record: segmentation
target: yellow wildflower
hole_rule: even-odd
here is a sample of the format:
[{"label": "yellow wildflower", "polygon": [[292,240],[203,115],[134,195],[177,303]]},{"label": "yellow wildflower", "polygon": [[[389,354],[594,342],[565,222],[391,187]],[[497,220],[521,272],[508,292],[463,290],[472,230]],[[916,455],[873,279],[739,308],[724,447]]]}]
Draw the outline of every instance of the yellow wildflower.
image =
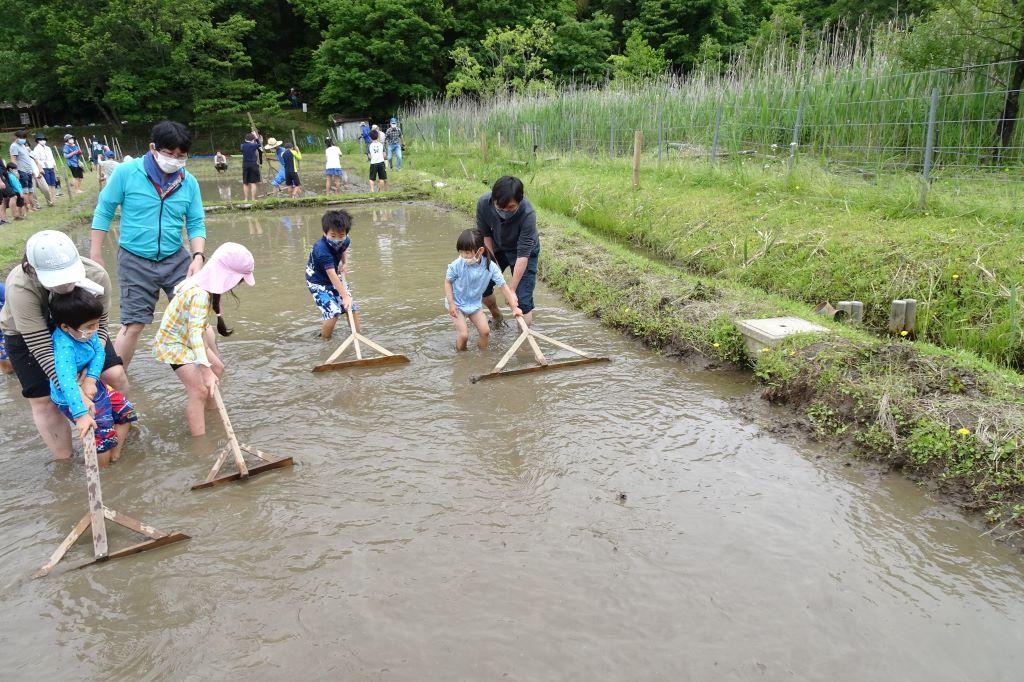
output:
[{"label": "yellow wildflower", "polygon": [[957,433],[962,436],[965,436],[970,435],[970,431],[966,428],[960,428]]},{"label": "yellow wildflower", "polygon": [[901,338],[902,337],[906,337],[908,335],[908,331],[904,330],[903,329],[900,333]]}]

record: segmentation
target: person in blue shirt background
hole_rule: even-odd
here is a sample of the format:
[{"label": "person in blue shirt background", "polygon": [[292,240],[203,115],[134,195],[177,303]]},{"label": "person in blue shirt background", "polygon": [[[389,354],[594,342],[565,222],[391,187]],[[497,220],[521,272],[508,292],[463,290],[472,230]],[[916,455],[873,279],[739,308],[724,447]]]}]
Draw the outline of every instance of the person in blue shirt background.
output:
[{"label": "person in blue shirt background", "polygon": [[322,219],[322,228],[324,236],[313,245],[306,268],[306,276],[307,286],[320,312],[323,321],[320,334],[323,339],[331,339],[338,318],[345,315],[347,310],[352,309],[356,331],[360,328],[357,310],[348,289],[341,280],[341,275],[347,274],[348,252],[351,242],[349,236],[352,220],[351,216],[346,210],[332,210],[325,213]]},{"label": "person in blue shirt background", "polygon": [[[49,308],[51,317],[56,327],[52,335],[55,369],[59,382],[50,381],[50,397],[64,415],[73,422],[83,441],[93,429],[99,465],[104,466],[118,459],[131,423],[137,420],[133,405],[114,390],[108,388],[100,378],[106,358],[105,345],[98,335],[103,308],[101,298],[79,286],[70,292],[51,296]],[[84,370],[85,377],[79,386],[78,378]]]},{"label": "person in blue shirt background", "polygon": [[84,176],[83,163],[84,165],[84,154],[80,147],[76,144],[74,137],[69,133],[64,136],[64,145],[62,151],[72,176],[71,184],[75,192],[79,194],[83,193],[81,186],[81,182]]},{"label": "person in blue shirt background", "polygon": [[[148,152],[140,158],[122,164],[112,176],[100,194],[92,222],[90,258],[103,266],[102,245],[118,207],[121,207],[119,249],[117,253],[121,324],[114,346],[127,368],[133,356],[141,332],[153,319],[156,302],[162,288],[169,301],[177,284],[200,270],[205,262],[204,250],[206,239],[205,217],[198,181],[184,169],[192,141],[188,129],[179,122],[163,121],[154,126]],[[183,246],[182,227],[187,230],[190,249]]]},{"label": "person in blue shirt background", "polygon": [[486,315],[483,310],[483,294],[490,285],[501,289],[514,316],[522,316],[516,295],[507,284],[497,264],[485,255],[486,251],[483,236],[478,230],[466,229],[460,235],[455,246],[460,256],[448,265],[445,280],[445,304],[456,328],[456,351],[467,350],[469,332],[466,318],[472,321],[478,332],[478,347],[486,350],[489,340],[489,327]]}]

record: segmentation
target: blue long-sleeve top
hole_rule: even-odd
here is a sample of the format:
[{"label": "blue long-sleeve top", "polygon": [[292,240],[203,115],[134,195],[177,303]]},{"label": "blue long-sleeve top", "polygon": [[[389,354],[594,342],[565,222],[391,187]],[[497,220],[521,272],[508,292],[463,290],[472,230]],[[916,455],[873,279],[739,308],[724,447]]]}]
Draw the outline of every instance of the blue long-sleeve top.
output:
[{"label": "blue long-sleeve top", "polygon": [[119,205],[121,209],[119,246],[136,255],[151,260],[161,260],[175,254],[182,246],[181,230],[184,223],[189,239],[206,236],[205,215],[197,179],[186,171],[168,176],[159,176],[159,182],[153,180],[147,171],[146,160],[150,158],[151,152],[142,157],[120,165],[109,178],[99,197],[92,223],[92,230],[108,231]]},{"label": "blue long-sleeve top", "polygon": [[[50,382],[50,397],[58,406],[67,407],[75,419],[88,412],[82,399],[78,384],[78,374],[84,368],[88,377],[99,380],[105,361],[105,347],[98,334],[94,334],[88,341],[79,341],[58,328],[52,333],[56,375],[59,383]],[[68,387],[67,391],[62,391],[60,386]]]},{"label": "blue long-sleeve top", "polygon": [[14,172],[8,171],[7,174],[8,183],[12,191],[18,194],[23,194],[23,188],[20,182],[18,175]]}]

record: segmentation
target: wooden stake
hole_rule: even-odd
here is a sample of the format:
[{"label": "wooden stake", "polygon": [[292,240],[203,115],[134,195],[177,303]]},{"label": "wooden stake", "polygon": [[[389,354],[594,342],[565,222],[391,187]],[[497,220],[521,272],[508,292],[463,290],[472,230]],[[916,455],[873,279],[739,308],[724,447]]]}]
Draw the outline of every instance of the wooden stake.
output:
[{"label": "wooden stake", "polygon": [[642,130],[636,130],[634,136],[633,167],[633,190],[639,190],[640,166],[643,138]]}]

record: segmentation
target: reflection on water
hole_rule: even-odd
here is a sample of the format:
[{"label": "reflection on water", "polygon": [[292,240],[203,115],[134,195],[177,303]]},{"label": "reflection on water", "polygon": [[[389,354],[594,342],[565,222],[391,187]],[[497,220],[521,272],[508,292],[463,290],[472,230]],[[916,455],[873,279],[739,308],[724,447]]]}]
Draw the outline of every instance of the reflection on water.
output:
[{"label": "reflection on water", "polygon": [[[192,440],[182,418],[184,395],[168,369],[141,351],[130,373],[143,424],[121,461],[103,474],[107,505],[167,529],[186,530],[194,540],[157,551],[36,582],[27,580],[86,507],[81,464],[47,462],[14,381],[0,379],[0,459],[7,493],[0,511],[0,633],[10,677],[222,678],[251,677],[442,679],[603,679],[1012,680],[1024,663],[1021,558],[901,478],[836,465],[813,448],[781,441],[734,416],[727,402],[752,390],[745,376],[684,369],[569,309],[547,290],[539,291],[538,326],[568,343],[614,357],[614,362],[471,385],[468,377],[491,368],[516,335],[513,329],[497,329],[488,352],[454,353],[451,327],[440,304],[444,271],[467,217],[420,205],[355,208],[351,281],[368,336],[412,359],[409,365],[313,375],[309,371],[337,346],[314,338],[320,321],[302,279],[309,248],[320,235],[320,210],[210,216],[211,247],[228,239],[246,244],[256,255],[258,285],[224,307],[235,335],[220,344],[229,368],[223,394],[239,436],[270,453],[295,455],[297,467],[199,494],[186,489],[209,469],[221,430]],[[129,540],[112,529],[115,544]]]},{"label": "reflection on water", "polygon": [[[214,177],[199,179],[200,192],[204,202],[228,202],[233,200],[242,201],[241,166],[240,165]],[[322,168],[311,167],[299,171],[304,196],[314,196],[324,194],[327,189]],[[342,186],[341,193],[369,192],[365,169],[346,168],[345,181]],[[265,166],[262,173],[262,182],[258,183],[257,196],[274,196],[277,189],[269,183],[276,175],[267,171]]]}]

